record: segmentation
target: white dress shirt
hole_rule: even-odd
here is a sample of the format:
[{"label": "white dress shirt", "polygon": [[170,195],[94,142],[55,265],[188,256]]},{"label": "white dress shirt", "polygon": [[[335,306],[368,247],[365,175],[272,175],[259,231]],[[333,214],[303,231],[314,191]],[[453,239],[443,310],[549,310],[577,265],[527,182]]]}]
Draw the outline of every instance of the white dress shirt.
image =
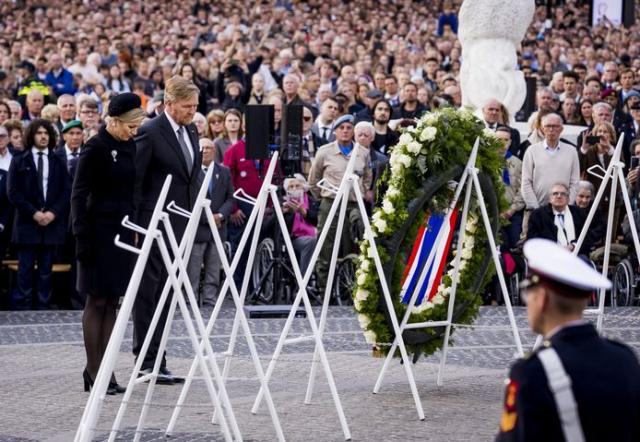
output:
[{"label": "white dress shirt", "polygon": [[49,153],[49,149],[47,148],[41,151],[34,147],[33,146],[31,150],[34,163],[37,171],[38,165],[38,160],[39,156],[38,153],[41,152],[44,154],[42,155],[43,161],[43,181],[42,186],[44,194],[45,200],[47,193],[48,186],[49,164],[49,159],[48,157]]},{"label": "white dress shirt", "polygon": [[8,148],[6,150],[4,155],[0,154],[0,169],[7,171],[8,171],[12,159],[12,155]]},{"label": "white dress shirt", "polygon": [[[188,129],[185,125],[181,127],[184,127],[183,134],[183,138],[188,148],[192,163],[193,164],[195,160],[194,155],[193,146],[188,135]],[[177,139],[179,135],[178,136],[178,131],[181,126],[177,124],[172,118],[169,113],[165,111],[164,113],[168,120]]]}]

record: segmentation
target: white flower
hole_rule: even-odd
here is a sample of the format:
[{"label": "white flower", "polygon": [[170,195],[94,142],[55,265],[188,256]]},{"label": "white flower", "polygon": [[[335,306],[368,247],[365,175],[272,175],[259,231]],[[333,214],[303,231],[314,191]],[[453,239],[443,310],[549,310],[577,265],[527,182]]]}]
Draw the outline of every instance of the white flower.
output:
[{"label": "white flower", "polygon": [[355,300],[354,298],[354,307],[356,311],[360,311],[360,310],[362,307],[362,302],[356,298]]},{"label": "white flower", "polygon": [[392,202],[388,199],[386,197],[383,201],[382,208],[385,213],[390,214],[391,214],[395,212],[395,209]]},{"label": "white flower", "polygon": [[424,142],[426,141],[430,141],[434,139],[437,133],[437,128],[428,126],[422,132],[420,136],[420,140]]},{"label": "white flower", "polygon": [[358,320],[360,325],[362,329],[366,329],[371,322],[368,316],[363,314],[358,314]]},{"label": "white flower", "polygon": [[410,133],[406,132],[402,134],[399,139],[399,145],[407,145],[413,141],[413,138]]},{"label": "white flower", "polygon": [[410,152],[415,154],[419,153],[422,147],[422,145],[417,141],[411,141],[407,146],[407,150]]},{"label": "white flower", "polygon": [[367,272],[369,270],[370,266],[369,260],[365,259],[363,259],[361,265],[360,264],[360,268],[363,272]]},{"label": "white flower", "polygon": [[399,189],[398,189],[392,185],[387,189],[387,193],[386,194],[388,198],[392,198],[398,196],[400,193]]},{"label": "white flower", "polygon": [[358,276],[357,279],[357,284],[360,285],[360,286],[365,284],[366,282],[366,274],[361,272]]},{"label": "white flower", "polygon": [[488,138],[496,138],[495,132],[491,129],[487,128],[484,128],[483,131],[483,135]]},{"label": "white flower", "polygon": [[385,232],[387,228],[387,224],[385,220],[381,219],[377,219],[373,223],[379,233],[383,233]]},{"label": "white flower", "polygon": [[405,168],[409,168],[410,167],[412,163],[412,159],[410,156],[403,154],[402,154],[399,159],[399,161]]},{"label": "white flower", "polygon": [[438,121],[438,116],[434,113],[429,112],[424,115],[422,119],[422,122],[428,125],[430,125]]},{"label": "white flower", "polygon": [[362,289],[358,289],[355,294],[354,298],[357,300],[362,301],[366,301],[364,300],[368,299],[369,293],[367,290]]},{"label": "white flower", "polygon": [[471,233],[469,234],[474,234],[477,230],[477,225],[475,224],[467,224],[466,229],[465,227],[466,232]]},{"label": "white flower", "polygon": [[[374,248],[370,247],[367,252],[367,256],[372,259],[374,258],[374,254],[373,249]],[[386,230],[386,222],[383,221],[385,220],[379,220],[384,223]]]},{"label": "white flower", "polygon": [[375,344],[376,342],[376,333],[370,330],[366,330],[368,331],[364,331],[364,335],[365,339],[368,344]]},{"label": "white flower", "polygon": [[433,304],[438,305],[444,303],[445,299],[446,298],[442,295],[438,294],[437,295],[433,297]]},{"label": "white flower", "polygon": [[472,251],[468,249],[463,249],[461,253],[461,257],[463,260],[467,260],[471,259],[472,255]]}]

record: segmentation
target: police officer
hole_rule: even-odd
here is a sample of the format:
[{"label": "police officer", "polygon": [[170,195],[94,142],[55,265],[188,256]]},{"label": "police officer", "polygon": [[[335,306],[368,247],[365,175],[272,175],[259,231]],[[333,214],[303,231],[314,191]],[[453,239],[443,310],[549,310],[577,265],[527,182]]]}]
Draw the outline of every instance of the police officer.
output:
[{"label": "police officer", "polygon": [[523,282],[523,296],[527,303],[528,320],[533,331],[544,336],[544,343],[538,351],[515,363],[510,372],[497,441],[640,441],[640,366],[632,350],[625,345],[599,336],[593,325],[583,320],[582,313],[594,290],[611,288],[611,283],[586,263],[555,243],[542,239],[532,239],[525,244],[524,251],[531,275]]}]

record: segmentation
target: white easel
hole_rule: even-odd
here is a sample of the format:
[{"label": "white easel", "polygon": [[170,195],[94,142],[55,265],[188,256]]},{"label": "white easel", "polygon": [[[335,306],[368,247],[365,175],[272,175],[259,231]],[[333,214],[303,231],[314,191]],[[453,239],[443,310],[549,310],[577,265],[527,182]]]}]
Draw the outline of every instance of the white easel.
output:
[{"label": "white easel", "polygon": [[[205,327],[191,286],[186,271],[185,261],[190,254],[200,217],[190,220],[186,228],[180,245],[178,245],[167,213],[162,210],[171,182],[170,174],[165,182],[154,210],[149,227],[145,229],[130,222],[126,216],[122,225],[146,237],[140,250],[124,243],[116,236],[115,241],[116,245],[139,255],[135,268],[91,394],[76,435],[75,441],[90,441],[93,435],[107,387],[116,361],[130,314],[151,249],[153,241],[157,241],[168,276],[163,291],[132,373],[109,437],[110,442],[115,440],[135,385],[149,381],[144,403],[140,415],[134,440],[139,441],[153,393],[158,373],[177,304],[179,305],[209,394],[213,402],[224,411],[221,421],[221,429],[226,441],[242,439],[208,336],[204,335]],[[140,376],[140,369],[171,289],[174,295],[171,301],[162,337],[152,373]],[[205,342],[206,358],[198,339],[189,310],[182,292],[183,285],[187,293],[199,331]],[[174,255],[173,262],[159,226],[161,221]],[[207,187],[202,185],[196,201],[203,201],[206,195]],[[208,366],[212,370],[220,395],[216,390]],[[176,207],[172,201],[168,207]]]},{"label": "white easel", "polygon": [[[211,224],[212,216],[209,205],[205,207],[218,249],[223,267],[227,275],[206,329],[207,337],[212,331],[214,322],[218,315],[228,290],[231,290],[236,306],[236,313],[228,346],[223,374],[223,381],[228,378],[239,327],[241,325],[246,336],[251,336],[245,314],[242,307],[247,293],[250,274],[258,244],[262,223],[269,197],[271,199],[278,223],[278,227],[282,230],[286,248],[300,288],[285,327],[287,331],[301,301],[302,301],[319,350],[320,356],[342,428],[346,439],[350,439],[350,432],[327,357],[321,339],[321,334],[317,328],[314,314],[306,290],[306,283],[301,283],[302,278],[277,195],[277,187],[272,184],[278,156],[276,151],[271,160],[258,196],[255,200],[240,191],[235,193],[236,198],[254,205],[232,263],[229,264],[223,252],[219,234]],[[239,294],[232,276],[238,265],[252,229],[253,234],[241,289]],[[254,360],[261,385],[260,396],[264,394],[273,417],[276,413],[269,394],[268,385],[273,369],[264,374],[256,353]],[[196,361],[194,360],[172,417],[168,431],[171,429],[185,398],[195,371]],[[278,440],[285,440],[283,435],[277,423]],[[216,407],[214,422],[218,415],[218,408]],[[257,409],[252,411],[255,415]],[[277,415],[274,419],[275,426]]]},{"label": "white easel", "polygon": [[[630,226],[638,262],[640,262],[640,242],[623,172],[625,165],[621,160],[621,156],[624,134],[621,134],[613,154],[613,156],[604,176],[599,175],[596,171],[605,169],[597,165],[588,169],[589,173],[602,179],[601,183],[575,247],[573,253],[577,255],[585,239],[596,212],[604,195],[607,185],[611,180],[611,186],[608,211],[604,258],[602,269],[602,275],[607,278],[611,249],[613,230],[613,222],[617,192],[617,186],[620,185],[627,215],[630,221]],[[606,290],[601,288],[598,295],[598,307],[594,309],[587,309],[584,313],[597,315],[597,330],[601,333],[603,321]]]},{"label": "white easel", "polygon": [[[408,359],[402,334],[404,330],[438,327],[445,327],[445,333],[437,379],[437,385],[442,386],[452,324],[453,311],[455,304],[455,299],[459,278],[459,270],[462,247],[466,233],[466,225],[471,195],[475,190],[492,256],[508,315],[518,356],[523,356],[523,349],[500,262],[490,220],[487,211],[478,177],[478,171],[476,163],[480,139],[476,139],[469,159],[462,176],[457,185],[454,197],[445,216],[443,226],[447,225],[465,186],[466,192],[458,236],[457,251],[454,263],[454,273],[452,277],[452,284],[448,302],[447,319],[442,321],[431,321],[419,323],[407,323],[414,306],[431,264],[434,260],[440,242],[445,240],[445,228],[440,229],[420,276],[417,286],[412,295],[404,316],[400,325],[394,320],[395,340],[386,358],[373,391],[378,393],[383,381],[385,373],[398,346],[403,356],[403,362],[406,368],[411,363]],[[395,313],[387,285],[382,280],[382,267],[377,250],[373,245],[373,237],[371,240],[376,267],[381,276],[382,288],[393,320]],[[420,419],[424,419],[424,415],[415,386],[415,382],[412,376],[409,381],[417,406]],[[435,271],[431,276],[427,289],[427,294],[431,289],[435,276]]]}]

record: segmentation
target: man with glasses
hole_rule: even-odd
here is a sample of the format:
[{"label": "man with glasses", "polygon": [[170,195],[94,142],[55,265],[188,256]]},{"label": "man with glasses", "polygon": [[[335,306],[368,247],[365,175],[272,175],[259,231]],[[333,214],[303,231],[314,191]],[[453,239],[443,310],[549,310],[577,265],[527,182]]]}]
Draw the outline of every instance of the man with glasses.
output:
[{"label": "man with glasses", "polygon": [[505,392],[504,406],[500,421],[500,432],[495,441],[606,440],[625,441],[640,440],[640,428],[636,417],[640,414],[640,366],[632,350],[625,345],[599,336],[594,326],[583,319],[583,310],[596,290],[609,289],[612,283],[589,265],[563,248],[549,241],[538,239],[525,243],[524,254],[528,262],[529,275],[522,285],[522,294],[527,306],[527,316],[532,331],[543,336],[545,340],[539,350],[516,362],[511,369]]},{"label": "man with glasses", "polygon": [[[85,129],[89,129],[95,127],[100,121],[100,117],[97,103],[92,99],[88,98],[79,102],[79,119]],[[88,140],[84,140],[85,142]]]},{"label": "man with glasses", "polygon": [[[527,235],[527,239],[538,238],[544,238],[555,242],[570,251],[574,251],[578,239],[586,221],[586,211],[574,205],[568,205],[569,192],[567,186],[562,183],[557,183],[552,186],[549,196],[549,203],[535,210],[530,214]],[[587,255],[591,249],[593,242],[593,235],[589,231],[580,249],[580,254]]]},{"label": "man with glasses", "polygon": [[523,159],[522,186],[522,193],[528,210],[533,210],[546,204],[552,186],[557,183],[567,184],[569,196],[569,203],[574,203],[577,184],[580,178],[579,159],[575,147],[560,141],[560,136],[563,130],[562,118],[558,114],[551,113],[542,118],[542,131],[545,137],[543,141],[528,147]]},{"label": "man with glasses", "polygon": [[302,151],[302,158],[301,167],[304,177],[307,178],[310,171],[312,162],[315,157],[315,154],[317,150],[321,145],[326,144],[320,136],[313,132],[313,114],[311,108],[307,106],[303,106],[303,120],[302,124],[303,128]]}]

